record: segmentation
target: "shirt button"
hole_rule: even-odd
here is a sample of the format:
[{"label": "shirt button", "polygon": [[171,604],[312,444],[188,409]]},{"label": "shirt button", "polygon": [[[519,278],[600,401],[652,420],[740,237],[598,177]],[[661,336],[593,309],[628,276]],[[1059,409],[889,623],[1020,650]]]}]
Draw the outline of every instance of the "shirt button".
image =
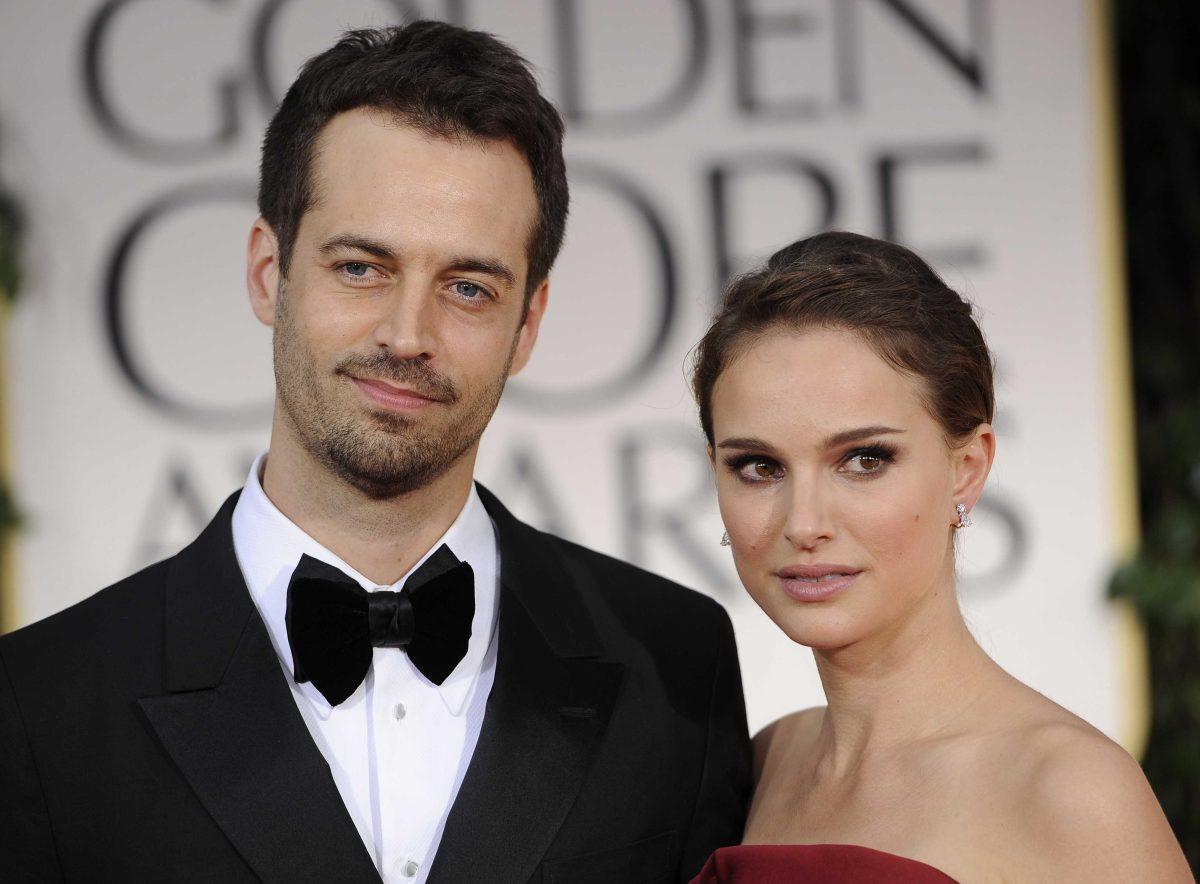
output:
[{"label": "shirt button", "polygon": [[396,720],[399,721],[404,719],[406,715],[406,706],[402,703],[396,703],[393,709],[393,713]]},{"label": "shirt button", "polygon": [[403,866],[402,872],[405,877],[414,877],[417,873],[419,869],[419,865],[417,862],[410,860]]}]

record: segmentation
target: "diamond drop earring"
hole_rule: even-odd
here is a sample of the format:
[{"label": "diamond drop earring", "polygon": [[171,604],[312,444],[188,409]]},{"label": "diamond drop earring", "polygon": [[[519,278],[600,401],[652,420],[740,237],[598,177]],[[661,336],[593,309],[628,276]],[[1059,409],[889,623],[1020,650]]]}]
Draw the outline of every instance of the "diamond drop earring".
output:
[{"label": "diamond drop earring", "polygon": [[955,508],[958,518],[958,522],[955,527],[959,529],[969,527],[973,524],[969,514],[966,505],[962,503],[958,503]]},{"label": "diamond drop earring", "polygon": [[731,542],[727,530],[722,535],[720,541],[720,546],[730,546]]}]

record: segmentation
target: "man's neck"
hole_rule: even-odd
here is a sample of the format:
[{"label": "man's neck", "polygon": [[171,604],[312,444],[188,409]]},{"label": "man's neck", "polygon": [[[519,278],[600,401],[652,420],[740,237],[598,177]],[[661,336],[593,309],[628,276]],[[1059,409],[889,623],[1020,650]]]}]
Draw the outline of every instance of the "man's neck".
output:
[{"label": "man's neck", "polygon": [[377,585],[389,585],[402,578],[448,529],[460,514],[471,492],[476,449],[471,449],[449,469],[426,486],[401,495],[379,499],[362,492],[310,456],[301,446],[274,433],[261,480],[266,496],[282,514],[327,549]]}]

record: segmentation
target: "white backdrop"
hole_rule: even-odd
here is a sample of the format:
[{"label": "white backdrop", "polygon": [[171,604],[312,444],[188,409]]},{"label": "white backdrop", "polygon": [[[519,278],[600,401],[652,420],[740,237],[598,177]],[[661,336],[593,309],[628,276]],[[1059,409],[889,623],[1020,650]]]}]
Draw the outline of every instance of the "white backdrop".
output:
[{"label": "white backdrop", "polygon": [[573,207],[565,249],[552,279],[551,309],[531,367],[511,387],[486,437],[478,475],[525,519],[713,594],[729,608],[737,626],[752,728],[822,697],[809,652],[790,643],[743,595],[719,538],[721,527],[685,377],[685,355],[704,330],[722,279],[795,238],[832,226],[896,238],[917,249],[982,308],[984,329],[999,358],[999,456],[987,496],[962,544],[961,597],[974,632],[1002,665],[1111,734],[1129,739],[1135,699],[1123,689],[1122,630],[1103,598],[1105,581],[1128,531],[1129,453],[1122,409],[1127,390],[1106,249],[1105,130],[1094,4],[1083,0],[395,0],[56,0],[9,0],[0,11],[0,170],[30,211],[29,280],[9,329],[7,377],[12,470],[27,523],[17,550],[15,621],[37,620],[187,543],[240,480],[268,434],[272,388],[269,337],[248,311],[242,278],[244,241],[251,220],[259,141],[271,108],[301,63],[350,26],[387,24],[420,14],[497,32],[534,61],[546,92],[568,115]]}]

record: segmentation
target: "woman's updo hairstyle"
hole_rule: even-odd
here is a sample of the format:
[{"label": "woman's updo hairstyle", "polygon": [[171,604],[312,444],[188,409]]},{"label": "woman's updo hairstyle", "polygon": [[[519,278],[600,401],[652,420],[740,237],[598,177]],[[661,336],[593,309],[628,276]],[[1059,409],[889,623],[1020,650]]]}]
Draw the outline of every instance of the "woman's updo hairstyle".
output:
[{"label": "woman's updo hairstyle", "polygon": [[949,287],[920,257],[900,245],[847,232],[826,232],[794,243],[773,254],[764,267],[735,279],[725,292],[721,307],[695,352],[692,381],[706,438],[713,445],[712,392],[719,375],[758,336],[775,329],[835,328],[854,332],[895,368],[923,380],[926,409],[943,429],[950,445],[962,442],[981,423],[991,423],[994,411],[993,360],[968,303]]}]

